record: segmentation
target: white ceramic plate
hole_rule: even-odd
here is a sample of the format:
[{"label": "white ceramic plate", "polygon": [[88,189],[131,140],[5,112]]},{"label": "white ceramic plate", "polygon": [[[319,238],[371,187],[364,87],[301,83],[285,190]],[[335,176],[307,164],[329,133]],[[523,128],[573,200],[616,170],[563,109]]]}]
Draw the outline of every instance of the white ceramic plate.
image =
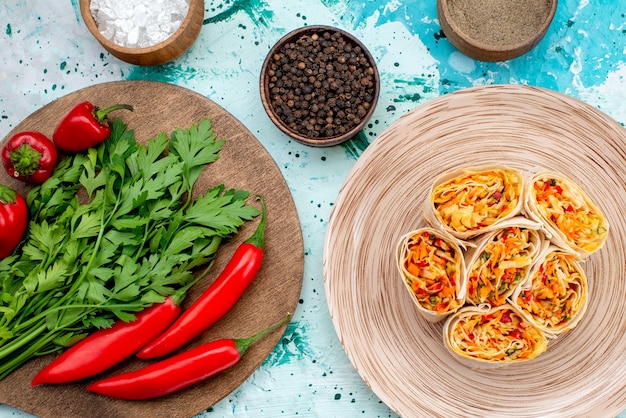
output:
[{"label": "white ceramic plate", "polygon": [[[339,193],[327,230],[324,258],[325,289],[333,323],[347,355],[362,378],[389,407],[403,417],[455,416],[484,417],[612,416],[626,409],[626,231],[624,216],[626,205],[626,130],[599,110],[567,96],[544,89],[515,85],[498,85],[472,88],[439,97],[419,107],[399,119],[373,142],[358,160]],[[532,361],[494,370],[472,370],[453,359],[443,345],[441,325],[426,322],[417,311],[398,274],[394,259],[395,247],[402,234],[424,225],[421,210],[428,188],[437,175],[461,166],[500,163],[522,169],[540,166],[561,172],[578,182],[604,211],[612,229],[605,246],[584,264],[590,285],[589,309],[578,327],[550,343],[548,351]]]}]

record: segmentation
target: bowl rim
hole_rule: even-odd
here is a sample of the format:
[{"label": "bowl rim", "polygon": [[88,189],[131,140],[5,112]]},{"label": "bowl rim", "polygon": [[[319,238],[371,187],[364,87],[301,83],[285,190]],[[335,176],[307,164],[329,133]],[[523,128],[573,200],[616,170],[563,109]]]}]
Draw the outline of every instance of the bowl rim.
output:
[{"label": "bowl rim", "polygon": [[[355,36],[347,31],[331,25],[317,24],[319,25],[306,25],[292,30],[281,37],[272,47],[267,54],[262,65],[260,75],[260,94],[263,107],[269,117],[276,127],[291,138],[301,143],[316,147],[326,147],[340,144],[352,138],[358,134],[368,122],[371,118],[377,105],[381,88],[380,83],[380,76],[375,59],[363,43]],[[270,94],[268,90],[269,82],[267,75],[267,71],[273,55],[278,51],[287,43],[309,32],[325,32],[323,31],[337,32],[354,44],[360,47],[363,53],[370,63],[374,73],[373,98],[369,109],[358,125],[354,126],[350,131],[338,135],[327,137],[310,137],[303,135],[288,128],[276,113],[271,104]]]},{"label": "bowl rim", "polygon": [[104,36],[100,31],[94,17],[91,12],[90,8],[91,0],[79,0],[79,5],[82,17],[88,29],[97,40],[108,50],[114,50],[127,55],[143,55],[167,48],[175,42],[181,34],[183,34],[191,23],[198,7],[203,7],[203,1],[189,0],[189,7],[186,15],[179,28],[164,40],[156,44],[146,47],[139,48],[125,47],[115,43]]},{"label": "bowl rim", "polygon": [[503,53],[512,51],[523,50],[529,47],[532,48],[546,33],[554,18],[558,4],[558,0],[550,0],[550,9],[540,28],[530,36],[523,40],[517,43],[498,46],[499,45],[488,44],[477,40],[471,37],[457,25],[457,22],[453,19],[448,6],[450,0],[437,0],[442,10],[442,16],[439,16],[439,20],[444,19],[453,31],[455,35],[462,39],[467,45],[480,49],[486,52]]}]

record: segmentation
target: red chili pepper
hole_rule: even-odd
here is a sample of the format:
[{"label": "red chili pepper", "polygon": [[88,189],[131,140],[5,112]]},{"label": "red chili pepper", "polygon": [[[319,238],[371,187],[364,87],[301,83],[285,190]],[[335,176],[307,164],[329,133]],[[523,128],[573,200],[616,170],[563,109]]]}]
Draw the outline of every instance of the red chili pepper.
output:
[{"label": "red chili pepper", "polygon": [[42,183],[49,178],[54,170],[57,160],[58,155],[57,150],[53,142],[41,132],[33,131],[24,131],[16,134],[9,139],[4,145],[1,152],[3,164],[6,171],[10,176],[29,183],[37,184]]},{"label": "red chili pepper", "polygon": [[446,308],[446,304],[442,302],[437,304],[436,304],[433,309],[437,312],[442,311]]},{"label": "red chili pepper", "polygon": [[154,398],[169,394],[207,379],[235,365],[242,357],[248,348],[258,339],[289,321],[291,313],[282,321],[248,338],[242,339],[220,339],[198,346],[187,351],[152,364],[138,370],[121,374],[97,381],[87,387],[86,390],[110,397],[128,400],[142,400]]},{"label": "red chili pepper", "polygon": [[436,282],[429,286],[427,286],[427,289],[431,292],[440,292],[443,288],[443,284],[440,282]]},{"label": "red chili pepper", "polygon": [[22,239],[28,223],[28,209],[25,200],[13,190],[6,186],[0,184],[0,231],[2,231],[0,235],[0,260],[11,255]]},{"label": "red chili pepper", "polygon": [[504,311],[500,319],[501,322],[504,323],[508,323],[512,322],[512,320],[508,311]]},{"label": "red chili pepper", "polygon": [[532,300],[532,292],[530,291],[522,291],[520,295],[520,298],[526,302],[528,303],[529,302]]},{"label": "red chili pepper", "polygon": [[416,292],[418,295],[427,297],[430,296],[430,293],[425,290],[421,287],[417,289]]},{"label": "red chili pepper", "polygon": [[57,147],[62,150],[68,152],[75,152],[85,150],[102,142],[108,138],[110,133],[110,127],[108,123],[107,116],[110,112],[122,109],[133,110],[132,105],[120,104],[100,109],[90,102],[84,101],[76,105],[65,115],[56,128],[53,134],[53,140]]},{"label": "red chili pepper", "polygon": [[140,358],[147,359],[166,355],[179,348],[207,329],[230,310],[249,286],[258,272],[262,264],[264,245],[264,234],[266,223],[266,209],[264,201],[261,197],[262,209],[261,219],[255,233],[237,248],[232,257],[218,277],[204,292],[176,321],[167,331],[145,347],[136,355]]},{"label": "red chili pepper", "polygon": [[31,387],[40,384],[56,384],[74,381],[93,376],[117,364],[136,353],[139,349],[162,333],[178,316],[181,309],[179,305],[184,296],[185,289],[181,289],[161,303],[157,303],[137,314],[135,320],[130,322],[118,321],[109,328],[99,330],[91,334],[68,349],[40,371],[31,382]]},{"label": "red chili pepper", "polygon": [[509,333],[509,337],[510,336],[515,339],[519,340],[521,337],[521,332],[517,329],[515,329]]}]

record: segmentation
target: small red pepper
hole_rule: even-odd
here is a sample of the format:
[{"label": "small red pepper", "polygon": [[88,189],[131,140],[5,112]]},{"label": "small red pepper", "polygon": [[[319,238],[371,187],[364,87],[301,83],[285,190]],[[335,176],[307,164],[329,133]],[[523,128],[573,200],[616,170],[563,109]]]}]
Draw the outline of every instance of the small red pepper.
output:
[{"label": "small red pepper", "polygon": [[509,333],[510,334],[508,335],[517,340],[521,339],[521,332],[517,329],[515,329]]},{"label": "small red pepper", "polygon": [[509,311],[504,311],[500,319],[501,322],[504,323],[508,323],[512,322],[512,320]]},{"label": "small red pepper", "polygon": [[1,152],[3,164],[6,171],[10,176],[29,183],[38,184],[42,183],[50,177],[56,165],[58,155],[57,150],[53,142],[41,132],[33,131],[24,131],[16,134],[9,139],[4,145]]},{"label": "small red pepper", "polygon": [[28,209],[25,200],[13,190],[6,186],[0,184],[0,260],[11,255],[22,239],[28,223]]},{"label": "small red pepper", "polygon": [[84,101],[76,105],[65,115],[56,128],[53,134],[53,141],[59,149],[68,152],[73,152],[82,151],[99,144],[107,139],[110,134],[110,127],[108,123],[107,115],[113,111],[122,109],[133,110],[132,105],[120,104],[100,109],[90,102]]},{"label": "small red pepper", "polygon": [[481,324],[487,323],[488,322],[492,319],[493,319],[493,314],[485,314],[487,315],[483,315],[481,320]]},{"label": "small red pepper", "polygon": [[220,339],[198,346],[187,351],[149,365],[141,369],[106,378],[95,382],[87,387],[87,391],[110,397],[128,400],[142,400],[155,398],[169,394],[205,380],[237,364],[248,348],[257,340],[266,334],[273,331],[290,320],[292,314],[288,314],[282,321],[248,338],[242,339]]},{"label": "small red pepper", "polygon": [[266,223],[266,208],[264,200],[260,197],[262,204],[262,210],[261,219],[254,234],[238,247],[232,257],[218,277],[174,323],[167,331],[141,350],[136,356],[145,359],[158,357],[168,354],[182,346],[204,331],[228,312],[235,304],[249,286],[258,272],[262,264],[264,245],[264,234]]},{"label": "small red pepper", "polygon": [[136,319],[130,322],[118,321],[114,323],[112,327],[96,331],[74,345],[64,352],[39,372],[31,382],[31,387],[40,384],[56,384],[74,381],[93,376],[117,364],[136,353],[142,347],[163,332],[178,316],[181,310],[180,303],[184,297],[184,290],[182,289],[163,302],[155,304],[136,315]]}]

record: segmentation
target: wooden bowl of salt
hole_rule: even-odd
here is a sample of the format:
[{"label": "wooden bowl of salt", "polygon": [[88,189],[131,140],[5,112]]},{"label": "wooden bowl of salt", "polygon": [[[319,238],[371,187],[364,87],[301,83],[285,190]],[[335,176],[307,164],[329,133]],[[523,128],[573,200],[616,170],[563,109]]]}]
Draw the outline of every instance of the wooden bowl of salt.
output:
[{"label": "wooden bowl of salt", "polygon": [[104,0],[79,0],[82,18],[88,29],[96,39],[109,53],[126,62],[137,65],[147,66],[160,65],[174,60],[186,52],[196,40],[202,28],[204,17],[204,0],[156,0],[126,1]]},{"label": "wooden bowl of salt", "polygon": [[555,15],[558,0],[437,0],[437,13],[442,30],[451,43],[460,51],[469,57],[482,61],[504,61],[518,57],[528,52],[539,43],[547,31]]}]

